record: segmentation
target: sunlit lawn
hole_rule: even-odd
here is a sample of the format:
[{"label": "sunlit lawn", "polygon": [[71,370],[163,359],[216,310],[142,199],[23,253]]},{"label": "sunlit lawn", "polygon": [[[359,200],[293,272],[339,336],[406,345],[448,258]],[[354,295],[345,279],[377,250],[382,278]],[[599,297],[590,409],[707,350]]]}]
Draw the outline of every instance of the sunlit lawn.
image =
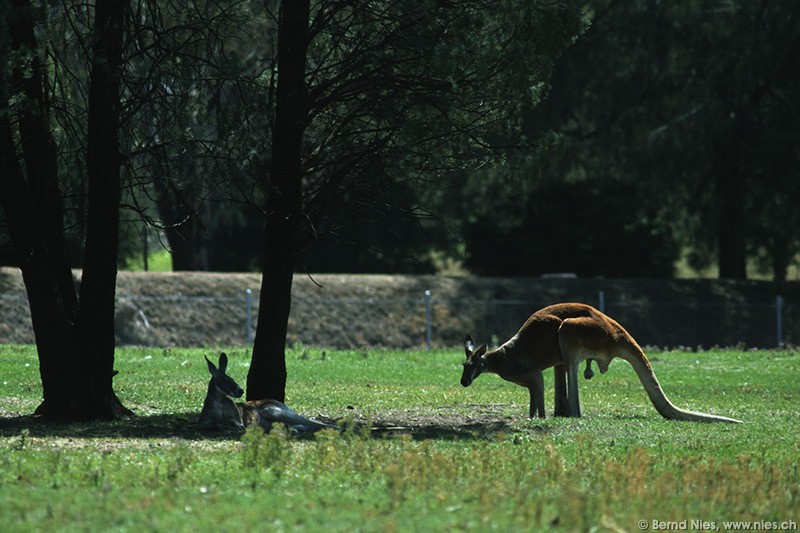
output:
[{"label": "sunlit lawn", "polygon": [[[623,360],[613,363],[608,373],[581,383],[583,419],[527,419],[527,391],[490,375],[481,376],[466,390],[459,385],[461,352],[352,352],[297,349],[289,353],[288,403],[303,414],[331,419],[391,417],[407,421],[407,430],[393,432],[325,433],[312,440],[289,439],[278,431],[265,438],[254,431],[240,438],[202,435],[191,428],[204,398],[208,376],[202,355],[217,356],[214,349],[120,349],[117,356],[115,387],[123,402],[140,415],[132,421],[46,426],[29,416],[41,398],[35,350],[31,347],[5,346],[0,347],[0,432],[0,523],[5,531],[207,531],[346,531],[539,530],[543,529],[638,531],[640,522],[706,520],[722,531],[724,520],[797,521],[800,498],[800,408],[797,378],[800,373],[800,354],[790,351],[679,353],[650,354],[653,367],[670,399],[681,407],[743,419],[742,425],[663,421],[651,405],[631,368]],[[248,358],[242,349],[232,349],[229,373],[244,385]],[[419,421],[435,426],[419,439],[412,426]],[[493,412],[505,423],[480,425],[484,413]],[[547,408],[552,413],[551,372],[547,372]]]}]

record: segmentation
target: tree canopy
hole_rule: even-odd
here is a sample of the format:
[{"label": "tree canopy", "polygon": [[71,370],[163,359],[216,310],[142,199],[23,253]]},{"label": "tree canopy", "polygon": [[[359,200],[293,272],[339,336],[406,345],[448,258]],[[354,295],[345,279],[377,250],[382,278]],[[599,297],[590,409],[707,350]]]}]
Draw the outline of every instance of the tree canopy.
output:
[{"label": "tree canopy", "polygon": [[[444,263],[461,263],[470,272],[497,275],[531,275],[566,270],[586,275],[670,277],[681,259],[698,272],[713,264],[722,277],[744,278],[747,266],[783,280],[798,256],[796,128],[796,5],[788,1],[663,4],[606,0],[591,2],[378,2],[310,2],[306,81],[309,105],[303,157],[305,176],[301,256],[296,268],[310,271],[433,272]],[[141,253],[141,235],[157,236],[171,250],[174,269],[258,270],[263,251],[247,244],[262,240],[264,199],[261,177],[269,173],[274,120],[279,2],[207,1],[196,3],[136,2],[128,22],[122,82],[123,184],[120,261]],[[45,30],[39,51],[53,75],[46,85],[64,206],[66,253],[72,265],[81,266],[86,232],[85,123],[89,65],[85,51],[92,11],[62,5],[41,15],[36,23]],[[13,265],[10,242],[0,215],[0,258]],[[619,249],[607,244],[612,231],[637,260],[618,262]],[[537,256],[525,266],[504,257]],[[593,247],[567,245],[575,239],[598,244]],[[556,242],[560,253],[547,253]]]},{"label": "tree canopy", "polygon": [[[744,278],[748,262],[765,269],[777,280],[785,279],[789,264],[796,264],[798,248],[797,212],[785,208],[798,200],[797,112],[798,83],[792,73],[797,70],[798,4],[788,1],[774,0],[762,2],[690,2],[666,3],[601,1],[592,3],[592,27],[562,56],[554,75],[548,101],[538,109],[532,124],[540,131],[558,132],[557,148],[544,171],[542,183],[561,180],[591,187],[599,180],[625,184],[630,217],[624,225],[631,228],[649,226],[649,234],[662,236],[662,248],[655,251],[650,240],[635,249],[637,254],[654,254],[671,265],[684,253],[690,265],[699,269],[715,262],[721,278]],[[637,275],[659,275],[648,268]]]}]

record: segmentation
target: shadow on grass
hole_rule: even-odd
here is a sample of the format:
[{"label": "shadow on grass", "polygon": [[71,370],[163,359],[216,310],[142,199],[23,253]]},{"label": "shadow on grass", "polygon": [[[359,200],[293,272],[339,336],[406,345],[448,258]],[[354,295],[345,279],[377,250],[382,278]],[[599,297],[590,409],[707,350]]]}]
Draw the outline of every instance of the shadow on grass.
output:
[{"label": "shadow on grass", "polygon": [[[198,430],[195,426],[198,416],[194,414],[159,414],[134,417],[111,421],[71,422],[55,422],[33,415],[0,418],[0,437],[8,438],[23,435],[35,438],[88,439],[161,439],[208,440],[238,440],[241,434],[237,432],[206,432]],[[508,421],[488,420],[484,422],[473,420],[462,424],[449,420],[409,420],[395,419],[389,422],[367,424],[355,422],[353,432],[370,430],[370,437],[379,439],[407,435],[416,440],[461,440],[490,439],[498,435],[524,431],[544,433],[548,430],[542,426],[531,426],[523,428]],[[324,420],[329,423],[342,426],[343,420]]]},{"label": "shadow on grass", "polygon": [[4,437],[12,437],[26,432],[28,437],[89,439],[96,438],[166,439],[175,438],[194,440],[213,438],[236,438],[239,434],[207,434],[196,429],[197,415],[181,414],[161,414],[157,415],[139,416],[110,421],[64,422],[50,421],[39,416],[27,415],[16,417],[0,418],[0,434]]},{"label": "shadow on grass", "polygon": [[[407,426],[393,426],[371,425],[371,435],[375,438],[389,438],[396,435],[409,435],[415,440],[461,440],[490,439],[500,434],[516,433],[521,431],[520,427],[515,427],[507,423],[500,422],[474,423],[458,425],[431,423],[425,423]],[[543,427],[537,429],[543,431]]]}]

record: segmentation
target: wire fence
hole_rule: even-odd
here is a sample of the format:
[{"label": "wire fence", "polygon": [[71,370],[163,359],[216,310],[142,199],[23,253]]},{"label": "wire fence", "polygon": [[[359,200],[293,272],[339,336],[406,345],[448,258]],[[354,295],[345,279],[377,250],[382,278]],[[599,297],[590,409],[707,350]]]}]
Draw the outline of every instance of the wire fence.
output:
[{"label": "wire fence", "polygon": [[[293,297],[287,341],[291,344],[349,349],[386,348],[434,348],[459,346],[468,332],[480,342],[499,343],[512,336],[533,311],[554,302],[528,299],[440,297],[432,290],[424,290],[416,296],[391,298],[384,297],[298,296]],[[560,301],[583,301],[601,309],[621,323],[642,345],[663,348],[680,347],[694,349],[728,346],[767,348],[800,344],[800,306],[779,296],[763,301],[673,301],[613,296],[602,291]],[[259,312],[258,291],[247,288],[239,296],[193,295],[118,295],[116,307],[116,336],[119,345],[165,346],[236,346],[252,344]],[[0,293],[0,306],[5,308],[0,315],[0,343],[34,343],[26,295]]]}]

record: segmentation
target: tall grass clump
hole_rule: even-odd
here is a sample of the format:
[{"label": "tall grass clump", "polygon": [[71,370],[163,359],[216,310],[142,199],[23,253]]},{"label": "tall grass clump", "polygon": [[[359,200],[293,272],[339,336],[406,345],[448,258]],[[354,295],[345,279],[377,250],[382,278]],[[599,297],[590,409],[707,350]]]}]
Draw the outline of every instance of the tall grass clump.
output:
[{"label": "tall grass clump", "polygon": [[[303,526],[339,524],[344,529],[354,520],[366,531],[401,530],[535,530],[547,527],[571,532],[596,529],[635,530],[639,521],[681,521],[693,517],[707,521],[742,520],[752,517],[769,521],[787,520],[800,503],[800,478],[796,462],[789,460],[774,465],[744,454],[732,460],[665,455],[640,445],[612,451],[589,435],[577,435],[575,444],[555,443],[546,436],[502,434],[460,442],[437,442],[431,439],[415,440],[408,433],[389,438],[370,437],[366,432],[341,434],[325,430],[313,441],[286,441],[285,434],[265,435],[253,432],[246,435],[242,453],[244,469],[255,468],[260,475],[279,474],[279,480],[269,488],[284,495],[284,505],[316,510],[304,516]],[[275,443],[284,443],[292,452],[275,452]]]}]

